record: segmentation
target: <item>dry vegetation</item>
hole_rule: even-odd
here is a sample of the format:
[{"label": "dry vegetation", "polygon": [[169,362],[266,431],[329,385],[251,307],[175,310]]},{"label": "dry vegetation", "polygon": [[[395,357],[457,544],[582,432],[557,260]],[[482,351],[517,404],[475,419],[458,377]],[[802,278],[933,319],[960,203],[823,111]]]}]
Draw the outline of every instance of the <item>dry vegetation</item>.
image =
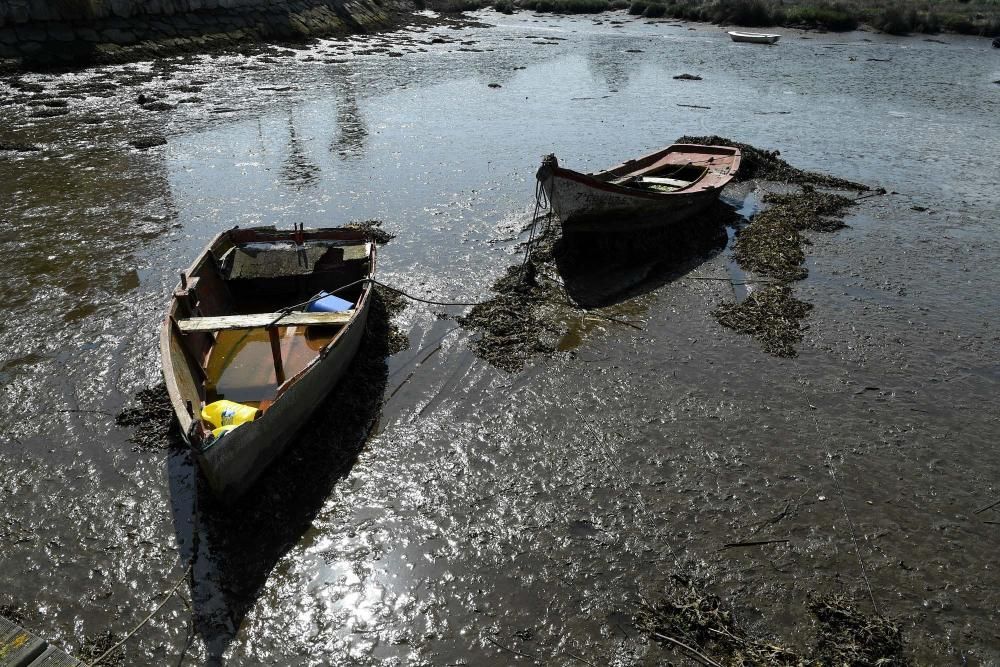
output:
[{"label": "dry vegetation", "polygon": [[439,11],[452,12],[469,11],[490,6],[504,13],[519,9],[559,13],[597,13],[617,9],[628,9],[630,14],[653,18],[664,17],[749,27],[785,26],[837,31],[850,31],[864,25],[892,34],[899,34],[948,32],[975,35],[1000,36],[1000,0],[878,0],[874,2],[810,0],[431,0],[426,6]]}]

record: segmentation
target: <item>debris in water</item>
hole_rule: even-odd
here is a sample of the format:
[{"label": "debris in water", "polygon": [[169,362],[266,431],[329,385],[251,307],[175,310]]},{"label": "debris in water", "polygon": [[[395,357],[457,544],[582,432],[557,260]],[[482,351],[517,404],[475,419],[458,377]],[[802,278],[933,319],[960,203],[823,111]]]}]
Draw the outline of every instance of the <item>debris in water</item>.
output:
[{"label": "debris in water", "polygon": [[117,426],[133,427],[135,430],[129,441],[135,444],[137,449],[152,450],[167,449],[181,444],[180,435],[165,384],[161,383],[139,391],[136,395],[136,405],[125,409],[114,419]]},{"label": "debris in water", "polygon": [[846,597],[834,595],[826,597],[809,596],[808,607],[815,618],[815,643],[806,655],[800,655],[771,638],[751,636],[737,624],[732,613],[717,596],[706,593],[688,580],[675,576],[656,603],[644,602],[635,617],[637,626],[651,637],[674,650],[695,651],[721,664],[740,666],[747,665],[811,665],[878,665],[888,667],[909,665],[903,652],[902,634],[898,625],[883,616],[861,613]]},{"label": "debris in water", "polygon": [[384,221],[372,219],[361,221],[354,221],[343,226],[363,231],[367,240],[380,245],[384,245],[396,237],[396,235],[386,231],[382,228]]},{"label": "debris in water", "polygon": [[41,151],[40,147],[30,143],[20,142],[0,141],[0,151],[25,152],[30,152]]},{"label": "debris in water", "polygon": [[687,73],[683,73],[678,75],[673,76],[673,79],[678,80],[687,80],[696,81],[703,80],[701,76],[689,74]]},{"label": "debris in water", "polygon": [[[109,650],[114,647],[118,640],[110,631],[105,631],[95,635],[86,637],[79,651],[75,657],[88,664],[104,655]],[[128,664],[122,646],[112,653],[101,659],[100,664],[106,667],[124,667]]]},{"label": "debris in water", "polygon": [[158,146],[165,145],[167,142],[166,138],[162,136],[144,136],[140,137],[137,137],[129,141],[129,144],[135,148],[140,149],[146,149]]}]

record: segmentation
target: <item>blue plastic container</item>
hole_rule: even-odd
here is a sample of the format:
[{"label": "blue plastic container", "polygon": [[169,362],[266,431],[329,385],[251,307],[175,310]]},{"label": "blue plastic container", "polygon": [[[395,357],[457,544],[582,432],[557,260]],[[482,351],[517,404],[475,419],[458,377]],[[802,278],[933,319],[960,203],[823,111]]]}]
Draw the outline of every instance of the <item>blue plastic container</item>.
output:
[{"label": "blue plastic container", "polygon": [[306,308],[306,312],[341,312],[349,310],[355,307],[353,303],[340,298],[334,295],[331,295],[324,291],[320,291],[321,297],[314,301]]}]

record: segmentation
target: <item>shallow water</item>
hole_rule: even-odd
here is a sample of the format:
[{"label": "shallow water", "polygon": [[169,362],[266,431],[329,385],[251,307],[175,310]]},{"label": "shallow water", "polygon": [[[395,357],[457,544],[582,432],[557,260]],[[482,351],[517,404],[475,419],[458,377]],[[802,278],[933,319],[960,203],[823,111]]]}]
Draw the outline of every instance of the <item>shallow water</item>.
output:
[{"label": "shallow water", "polygon": [[[849,592],[870,606],[860,556],[878,609],[901,620],[911,655],[922,663],[1000,663],[997,511],[973,512],[1000,498],[997,432],[999,247],[994,238],[1000,191],[996,188],[1000,57],[987,40],[946,36],[946,44],[860,33],[828,35],[788,32],[775,48],[732,43],[717,27],[637,20],[623,15],[570,18],[482,13],[483,26],[439,27],[335,41],[280,55],[198,57],[161,71],[143,65],[24,77],[69,101],[69,115],[34,119],[38,98],[0,83],[0,141],[36,144],[39,152],[0,152],[0,259],[7,268],[0,339],[2,505],[0,604],[18,604],[29,627],[72,648],[105,629],[122,636],[154,606],[197,552],[190,606],[175,598],[127,645],[128,664],[271,664],[508,664],[520,653],[552,663],[655,664],[666,651],[643,640],[629,620],[641,596],[653,596],[673,572],[694,574],[734,605],[743,624],[803,647],[811,638],[803,602],[808,591]],[[136,448],[113,418],[139,390],[159,382],[156,329],[177,275],[214,234],[235,224],[326,225],[377,217],[397,236],[380,254],[380,279],[417,295],[460,302],[481,300],[515,255],[533,207],[533,174],[541,155],[555,151],[564,165],[591,171],[685,135],[716,134],[780,151],[793,165],[883,187],[896,194],[863,200],[838,233],[810,235],[808,277],[794,291],[815,305],[798,358],[777,360],[713,320],[714,306],[742,295],[746,280],[723,250],[647,286],[604,313],[641,325],[641,330],[586,316],[570,322],[559,352],[512,375],[493,369],[469,353],[469,335],[438,313],[460,314],[460,307],[412,305],[398,319],[411,347],[391,358],[381,417],[363,451],[335,471],[340,478],[300,507],[273,506],[285,529],[259,534],[259,550],[247,556],[196,520],[193,465],[185,453]],[[752,184],[727,191],[726,200],[750,213],[768,185]],[[141,92],[177,107],[151,112],[136,104]],[[727,542],[770,539],[788,543],[722,551]],[[166,145],[139,151],[129,141],[163,135]],[[302,436],[323,443],[323,421]],[[687,71],[703,81],[674,80]]]}]

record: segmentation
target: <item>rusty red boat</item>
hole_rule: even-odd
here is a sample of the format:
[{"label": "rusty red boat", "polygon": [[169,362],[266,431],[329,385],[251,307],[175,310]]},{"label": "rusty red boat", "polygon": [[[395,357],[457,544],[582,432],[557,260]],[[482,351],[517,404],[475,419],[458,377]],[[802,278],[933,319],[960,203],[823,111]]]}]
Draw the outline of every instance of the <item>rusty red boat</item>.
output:
[{"label": "rusty red boat", "polygon": [[740,165],[741,151],[736,147],[687,144],[674,144],[597,173],[585,174],[561,167],[555,155],[545,156],[536,176],[554,211],[560,219],[564,232],[619,233],[664,228],[697,215],[716,201],[722,188],[734,177]]}]

